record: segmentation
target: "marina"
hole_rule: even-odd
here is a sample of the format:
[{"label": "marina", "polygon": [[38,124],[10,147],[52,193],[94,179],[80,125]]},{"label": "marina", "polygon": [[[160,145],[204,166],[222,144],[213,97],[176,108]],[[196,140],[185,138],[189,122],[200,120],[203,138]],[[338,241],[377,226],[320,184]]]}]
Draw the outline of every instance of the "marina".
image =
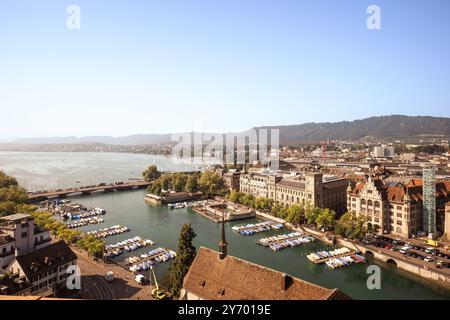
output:
[{"label": "marina", "polygon": [[106,249],[105,257],[110,258],[118,257],[119,256],[126,252],[130,252],[135,251],[141,248],[149,246],[154,244],[154,242],[148,239],[144,240],[140,236],[136,236],[113,244],[106,245],[105,251]]},{"label": "marina", "polygon": [[293,232],[295,233],[291,233],[274,236],[269,237],[257,240],[256,242],[259,244],[269,248],[274,251],[279,251],[290,247],[294,247],[310,243],[316,240],[314,237],[302,234],[298,232]]},{"label": "marina", "polygon": [[236,226],[232,227],[233,231],[234,231],[242,235],[252,235],[263,232],[273,230],[278,230],[283,229],[284,225],[280,223],[275,223],[271,221],[264,221],[264,222],[253,224],[249,224]]},{"label": "marina", "polygon": [[349,249],[350,248],[343,247],[341,248],[340,248],[329,251],[324,250],[307,255],[307,258],[311,261],[316,264],[321,264],[334,259],[352,255],[356,253],[356,252]]},{"label": "marina", "polygon": [[76,203],[71,203],[71,201],[66,199],[57,199],[53,200],[47,200],[39,202],[39,211],[47,211],[55,215],[58,215],[61,219],[66,220],[78,220],[86,218],[94,217],[106,214],[106,210],[98,207],[93,208],[89,208],[80,204]]},{"label": "marina", "polygon": [[135,256],[127,258],[124,261],[126,266],[130,266],[128,270],[134,273],[148,270],[157,263],[165,262],[176,257],[176,252],[168,249],[161,248],[157,248],[139,256]]},{"label": "marina", "polygon": [[334,258],[329,260],[325,262],[326,265],[332,269],[335,269],[344,267],[349,266],[352,264],[361,263],[365,263],[366,261],[365,257],[362,256],[357,254],[343,256],[339,258]]},{"label": "marina", "polygon": [[96,224],[103,223],[104,221],[104,219],[96,217],[92,217],[88,218],[83,218],[75,222],[70,223],[66,224],[69,229],[77,228],[85,226],[91,224]]},{"label": "marina", "polygon": [[92,235],[96,238],[100,238],[99,239],[117,235],[130,231],[129,227],[124,227],[120,225],[116,225],[111,227],[110,227],[86,232],[87,235]]},{"label": "marina", "polygon": [[168,206],[169,209],[181,209],[191,207],[199,206],[203,206],[207,204],[208,202],[208,200],[199,200],[197,201],[186,202],[174,203],[169,203]]}]

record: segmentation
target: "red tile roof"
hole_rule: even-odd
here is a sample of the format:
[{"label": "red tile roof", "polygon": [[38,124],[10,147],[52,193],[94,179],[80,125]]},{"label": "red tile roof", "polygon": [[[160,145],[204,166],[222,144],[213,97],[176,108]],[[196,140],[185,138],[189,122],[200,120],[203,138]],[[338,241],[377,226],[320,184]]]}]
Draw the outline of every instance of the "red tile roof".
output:
[{"label": "red tile roof", "polygon": [[328,289],[302,280],[283,273],[228,255],[223,260],[219,259],[219,253],[213,250],[201,247],[198,252],[189,270],[184,279],[183,287],[189,292],[203,299],[212,300],[315,300],[342,299],[348,299],[350,298],[337,289]]}]

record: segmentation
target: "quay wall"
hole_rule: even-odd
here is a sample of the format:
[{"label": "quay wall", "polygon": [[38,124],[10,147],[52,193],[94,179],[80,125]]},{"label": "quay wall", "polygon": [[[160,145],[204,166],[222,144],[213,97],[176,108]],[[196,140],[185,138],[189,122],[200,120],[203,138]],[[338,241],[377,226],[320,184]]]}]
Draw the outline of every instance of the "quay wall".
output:
[{"label": "quay wall", "polygon": [[428,280],[440,287],[443,287],[450,290],[450,276],[444,274],[428,268],[424,266],[410,262],[404,260],[384,253],[379,250],[377,250],[343,239],[339,238],[335,240],[338,245],[347,247],[351,249],[357,250],[365,254],[369,252],[373,254],[374,258],[385,263],[395,263],[396,267],[401,270],[408,272],[420,277]]},{"label": "quay wall", "polygon": [[[396,267],[399,269],[415,275],[428,281],[436,286],[450,290],[450,276],[444,274],[420,265],[386,254],[378,250],[372,249],[360,244],[357,244],[351,241],[343,239],[339,237],[335,237],[335,243],[340,246],[345,246],[352,250],[359,251],[365,254],[369,252],[373,254],[374,258],[385,263],[395,263]],[[289,223],[288,223],[283,219],[275,217],[266,213],[256,211],[257,216],[280,223],[284,223],[289,228],[303,231],[318,238],[319,239],[327,243],[332,243],[323,232],[309,228],[305,226],[300,226],[299,228],[295,228]]]}]

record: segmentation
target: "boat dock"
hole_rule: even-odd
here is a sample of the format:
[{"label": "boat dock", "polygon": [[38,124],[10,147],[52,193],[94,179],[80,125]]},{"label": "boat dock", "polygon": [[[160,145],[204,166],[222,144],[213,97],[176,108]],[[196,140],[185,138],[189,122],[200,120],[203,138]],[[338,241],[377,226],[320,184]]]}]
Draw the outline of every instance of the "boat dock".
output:
[{"label": "boat dock", "polygon": [[88,225],[89,224],[96,224],[103,223],[104,221],[104,219],[96,217],[91,217],[89,218],[85,218],[78,220],[78,221],[66,224],[66,226],[70,229],[76,228]]},{"label": "boat dock", "polygon": [[311,261],[316,264],[320,264],[325,263],[330,260],[347,256],[350,256],[356,254],[357,252],[353,250],[351,250],[345,247],[344,247],[329,251],[321,251],[307,255],[307,258]]},{"label": "boat dock", "polygon": [[305,235],[299,232],[290,233],[274,236],[257,240],[257,244],[263,245],[264,247],[268,247],[274,251],[278,251],[289,247],[293,247],[309,243],[315,241],[315,237]]},{"label": "boat dock", "polygon": [[152,240],[147,239],[145,240],[138,236],[136,237],[121,241],[115,244],[106,245],[105,251],[106,251],[105,257],[109,258],[113,258],[121,255],[126,252],[130,252],[148,246],[155,244]]},{"label": "boat dock", "polygon": [[139,256],[130,257],[124,260],[125,265],[130,267],[128,270],[134,273],[147,270],[151,268],[154,264],[167,261],[176,257],[176,253],[171,250],[163,248],[158,248],[152,250],[145,254]]},{"label": "boat dock", "polygon": [[266,221],[259,223],[255,224],[251,224],[236,226],[232,227],[233,231],[237,232],[242,235],[252,235],[263,232],[271,230],[278,230],[284,227],[284,225],[280,223],[276,223],[272,221]]},{"label": "boat dock", "polygon": [[87,235],[92,235],[96,238],[100,239],[101,238],[106,238],[108,237],[117,235],[130,231],[129,227],[124,227],[120,225],[116,225],[114,226],[105,228],[86,232]]}]

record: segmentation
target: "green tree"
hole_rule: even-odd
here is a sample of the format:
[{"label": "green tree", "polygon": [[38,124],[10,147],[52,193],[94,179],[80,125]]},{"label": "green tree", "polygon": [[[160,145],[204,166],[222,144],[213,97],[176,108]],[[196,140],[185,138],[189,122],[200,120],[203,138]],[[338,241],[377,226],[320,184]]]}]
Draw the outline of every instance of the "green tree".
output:
[{"label": "green tree", "polygon": [[16,179],[12,177],[7,175],[4,171],[0,170],[0,188],[6,188],[12,186],[18,186],[18,183]]},{"label": "green tree", "polygon": [[318,228],[321,228],[328,229],[333,226],[334,221],[336,214],[333,210],[327,208],[321,210],[316,219],[315,222]]},{"label": "green tree", "polygon": [[161,174],[160,173],[157,169],[157,166],[155,165],[151,165],[143,172],[143,176],[144,180],[148,181],[152,181],[155,180],[159,178]]},{"label": "green tree", "polygon": [[321,209],[316,207],[310,208],[312,207],[308,207],[305,212],[305,217],[307,221],[307,223],[311,225],[316,223],[317,218],[321,212]]},{"label": "green tree", "polygon": [[185,191],[188,192],[195,192],[197,189],[198,188],[197,181],[196,177],[193,175],[188,175],[185,186]]},{"label": "green tree", "polygon": [[196,249],[193,245],[192,242],[196,235],[192,228],[190,224],[184,224],[181,230],[178,242],[178,246],[177,253],[175,260],[171,266],[169,272],[169,290],[173,296],[178,297],[181,289],[184,277],[188,271],[188,270],[194,259],[196,254]]},{"label": "green tree", "polygon": [[295,204],[294,203],[287,211],[287,216],[286,220],[294,225],[299,225],[303,223],[305,218],[305,212],[304,208],[299,205]]},{"label": "green tree", "polygon": [[225,193],[224,183],[222,178],[216,173],[212,171],[206,171],[201,174],[201,175],[198,181],[198,184],[200,191],[209,196],[215,195],[219,195]]}]

